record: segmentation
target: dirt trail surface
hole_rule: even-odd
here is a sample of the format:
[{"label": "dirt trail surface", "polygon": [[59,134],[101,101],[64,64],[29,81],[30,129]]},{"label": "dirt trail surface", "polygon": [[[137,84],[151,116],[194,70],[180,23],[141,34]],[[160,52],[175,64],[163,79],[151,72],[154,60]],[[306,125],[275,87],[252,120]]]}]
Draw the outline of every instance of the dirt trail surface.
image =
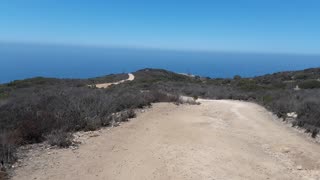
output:
[{"label": "dirt trail surface", "polygon": [[133,81],[135,77],[133,74],[129,73],[128,76],[129,76],[128,79],[119,81],[117,82],[112,83],[108,83],[96,84],[96,87],[99,88],[107,88],[112,85],[116,85],[127,81]]},{"label": "dirt trail surface", "polygon": [[138,117],[116,128],[100,130],[99,136],[90,138],[76,150],[66,149],[40,153],[27,162],[26,166],[16,169],[16,176],[12,179],[20,179],[29,180],[33,179],[86,180],[104,179],[117,180],[154,180],[205,179],[214,180],[241,179],[245,180],[274,179],[285,180],[320,179],[320,146],[291,128],[274,119],[272,115],[263,108],[253,103],[223,100],[219,101],[209,101],[201,100],[201,105],[182,105],[178,106],[167,103],[154,104],[152,108],[143,113],[138,114]]}]

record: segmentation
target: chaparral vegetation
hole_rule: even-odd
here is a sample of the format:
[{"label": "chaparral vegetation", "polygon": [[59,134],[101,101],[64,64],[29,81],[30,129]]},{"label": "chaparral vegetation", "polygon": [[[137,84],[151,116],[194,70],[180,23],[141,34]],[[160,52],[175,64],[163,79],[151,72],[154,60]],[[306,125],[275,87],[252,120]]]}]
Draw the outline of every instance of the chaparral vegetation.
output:
[{"label": "chaparral vegetation", "polygon": [[260,104],[281,118],[285,119],[288,113],[296,113],[297,117],[292,121],[292,125],[304,128],[312,137],[316,137],[320,127],[320,68],[316,68],[299,71],[284,72],[249,78],[243,78],[239,75],[232,78],[215,78],[184,75],[158,69],[143,69],[134,73],[135,81],[129,81],[103,89],[95,88],[94,84],[120,81],[127,78],[128,74],[117,74],[88,79],[61,79],[37,77],[31,79],[19,80],[0,85],[0,160],[6,163],[15,162],[15,151],[16,147],[26,144],[48,141],[50,144],[65,147],[71,144],[70,133],[81,130],[87,131],[94,130],[104,126],[110,126],[117,122],[124,121],[135,116],[134,109],[146,107],[155,102],[179,102],[179,96],[189,96],[194,98],[227,99],[250,101]]}]

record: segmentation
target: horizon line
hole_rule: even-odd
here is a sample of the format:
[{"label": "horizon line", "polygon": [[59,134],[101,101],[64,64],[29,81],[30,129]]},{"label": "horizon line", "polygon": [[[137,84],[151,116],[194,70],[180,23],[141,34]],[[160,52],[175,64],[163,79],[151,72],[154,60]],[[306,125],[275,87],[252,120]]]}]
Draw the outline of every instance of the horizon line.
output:
[{"label": "horizon line", "polygon": [[14,41],[0,40],[0,46],[1,44],[20,45],[33,45],[42,46],[40,45],[47,46],[70,47],[87,48],[108,49],[114,48],[119,49],[140,50],[161,51],[174,52],[197,53],[217,53],[236,54],[240,54],[263,55],[278,55],[295,56],[293,55],[300,56],[319,56],[320,58],[320,53],[308,53],[286,52],[270,52],[255,51],[227,50],[222,50],[206,49],[202,49],[180,48],[170,48],[151,46],[144,46],[130,45],[108,44],[104,44],[76,43],[54,42],[50,42],[28,41]]},{"label": "horizon line", "polygon": [[[39,78],[49,78],[63,80],[86,80],[94,78],[100,78],[98,77],[108,76],[114,74],[121,74],[121,72],[116,72],[118,73],[112,73],[99,75],[97,76],[80,78],[72,77],[67,77],[47,76],[33,76],[20,79],[16,79],[10,80],[6,82],[1,82],[0,80],[0,85],[2,85],[10,83],[16,81],[22,81],[30,79]],[[315,69],[320,68],[320,67],[308,67],[310,68],[305,68],[294,70],[285,70],[267,73],[262,74],[258,75],[248,76],[241,76],[241,78],[245,78],[247,79],[259,77],[268,75],[272,74],[271,75],[278,73],[297,72],[306,70],[311,69]],[[163,70],[171,72],[176,74],[185,75],[190,74],[186,72],[180,72],[172,70],[170,70],[166,68],[159,68],[145,67],[147,68],[143,68],[127,73],[134,73],[143,70],[148,69],[159,70]],[[212,79],[231,79],[234,77],[222,77],[216,76],[218,77],[214,77],[206,76],[209,77]],[[192,73],[189,75],[198,76],[199,76],[203,78],[206,77],[198,74],[194,74]]]}]

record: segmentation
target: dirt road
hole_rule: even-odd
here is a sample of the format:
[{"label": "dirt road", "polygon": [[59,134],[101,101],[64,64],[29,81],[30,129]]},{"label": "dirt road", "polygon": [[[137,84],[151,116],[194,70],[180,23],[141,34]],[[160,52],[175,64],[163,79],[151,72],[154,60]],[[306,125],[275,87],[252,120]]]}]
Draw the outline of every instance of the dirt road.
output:
[{"label": "dirt road", "polygon": [[117,82],[112,83],[108,83],[96,84],[96,87],[99,88],[107,88],[112,85],[116,85],[127,81],[132,81],[136,78],[135,77],[133,74],[129,73],[128,75],[128,79],[119,81]]},{"label": "dirt road", "polygon": [[81,179],[140,180],[149,180],[153,179],[160,180],[198,179],[220,180],[241,179],[245,180],[274,179],[285,180],[316,179],[320,179],[320,146],[291,128],[274,119],[266,110],[256,104],[237,101],[202,101],[200,105],[176,105],[165,103],[154,104],[152,108],[143,113],[139,114],[137,118],[116,128],[102,130],[97,137],[90,138],[76,150],[51,150],[50,154],[46,152],[41,153],[28,162],[27,166],[22,167],[17,170],[14,179],[56,179],[77,180]]}]

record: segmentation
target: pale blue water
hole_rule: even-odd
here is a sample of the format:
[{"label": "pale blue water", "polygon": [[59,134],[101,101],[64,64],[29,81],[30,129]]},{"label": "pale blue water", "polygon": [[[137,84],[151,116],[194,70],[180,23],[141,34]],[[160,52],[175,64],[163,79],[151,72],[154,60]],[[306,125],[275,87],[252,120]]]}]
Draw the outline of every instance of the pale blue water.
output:
[{"label": "pale blue water", "polygon": [[298,70],[313,67],[320,67],[320,56],[294,55],[251,54],[247,53],[216,53],[194,52],[154,50],[115,48],[95,48],[70,46],[6,44],[2,43],[0,46],[0,83],[8,82],[17,79],[23,79],[38,76],[66,78],[83,78],[94,77],[113,73],[130,72],[145,68],[161,68],[177,72],[191,73],[203,76],[218,77],[232,77],[235,75],[240,75],[245,77],[261,75],[280,71],[291,70]]}]

